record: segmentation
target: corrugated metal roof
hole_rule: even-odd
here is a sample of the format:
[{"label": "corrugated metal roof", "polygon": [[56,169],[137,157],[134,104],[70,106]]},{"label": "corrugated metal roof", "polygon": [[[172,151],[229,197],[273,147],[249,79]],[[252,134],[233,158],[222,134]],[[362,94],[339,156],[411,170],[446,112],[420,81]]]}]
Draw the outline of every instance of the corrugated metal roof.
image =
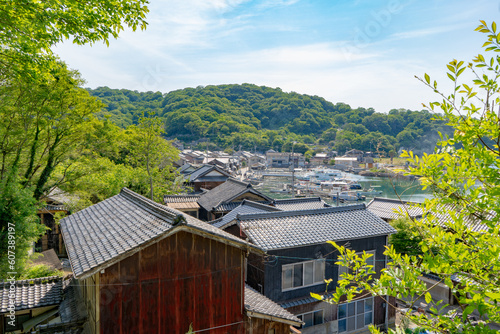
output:
[{"label": "corrugated metal roof", "polygon": [[303,322],[281,306],[271,300],[258,292],[246,284],[245,285],[245,301],[244,299],[245,309],[248,311],[270,316],[283,319],[290,321],[295,322],[299,325]]},{"label": "corrugated metal roof", "polygon": [[240,221],[241,228],[252,242],[265,250],[289,248],[313,244],[323,243],[329,240],[337,241],[354,239],[358,239],[391,234],[397,232],[390,225],[366,209],[365,204],[339,207],[332,207],[313,210],[293,211],[286,211],[236,216]]}]

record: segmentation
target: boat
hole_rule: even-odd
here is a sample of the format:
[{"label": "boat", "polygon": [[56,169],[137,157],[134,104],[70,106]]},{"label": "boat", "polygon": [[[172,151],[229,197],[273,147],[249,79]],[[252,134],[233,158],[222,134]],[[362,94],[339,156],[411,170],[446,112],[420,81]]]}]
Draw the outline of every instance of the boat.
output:
[{"label": "boat", "polygon": [[366,199],[366,197],[356,192],[343,191],[343,192],[332,193],[332,199],[335,200],[340,199],[338,200],[345,201],[361,201]]},{"label": "boat", "polygon": [[359,194],[367,196],[371,196],[378,195],[382,194],[382,191],[378,190],[375,190],[374,188],[370,188],[358,192]]},{"label": "boat", "polygon": [[361,190],[363,189],[361,185],[360,184],[356,182],[353,182],[349,184],[349,189],[354,190]]},{"label": "boat", "polygon": [[313,170],[314,174],[314,178],[319,181],[327,181],[334,180],[334,179],[342,177],[342,171],[333,169],[315,169]]}]

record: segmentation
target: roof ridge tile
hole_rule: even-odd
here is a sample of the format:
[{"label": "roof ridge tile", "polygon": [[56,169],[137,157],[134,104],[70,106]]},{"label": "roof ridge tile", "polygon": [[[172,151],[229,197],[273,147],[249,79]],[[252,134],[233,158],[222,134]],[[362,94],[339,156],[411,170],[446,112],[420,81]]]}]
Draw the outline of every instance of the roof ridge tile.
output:
[{"label": "roof ridge tile", "polygon": [[246,220],[271,218],[286,217],[306,215],[315,214],[324,214],[338,212],[343,212],[357,210],[362,210],[366,209],[366,205],[364,203],[360,204],[350,205],[345,206],[335,207],[329,207],[314,209],[303,210],[285,211],[281,211],[265,213],[253,214],[246,214],[242,215],[238,214],[236,218],[239,220]]}]

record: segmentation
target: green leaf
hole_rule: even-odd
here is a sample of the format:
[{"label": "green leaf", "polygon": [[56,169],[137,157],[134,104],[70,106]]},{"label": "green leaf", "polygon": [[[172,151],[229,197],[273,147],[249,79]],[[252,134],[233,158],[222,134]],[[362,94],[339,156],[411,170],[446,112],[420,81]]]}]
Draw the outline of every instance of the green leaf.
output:
[{"label": "green leaf", "polygon": [[426,73],[425,72],[424,76],[426,83],[430,84],[430,78],[428,74]]},{"label": "green leaf", "polygon": [[432,297],[430,293],[428,291],[425,295],[425,300],[427,304],[430,304],[432,301]]}]

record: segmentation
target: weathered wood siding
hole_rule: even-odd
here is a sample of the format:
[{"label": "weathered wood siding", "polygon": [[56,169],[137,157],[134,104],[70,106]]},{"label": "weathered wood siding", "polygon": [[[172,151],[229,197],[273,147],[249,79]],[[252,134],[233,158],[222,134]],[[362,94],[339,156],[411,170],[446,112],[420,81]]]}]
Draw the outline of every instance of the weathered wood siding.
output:
[{"label": "weathered wood siding", "polygon": [[216,328],[202,333],[243,333],[245,328],[243,317],[243,292],[244,286],[242,265],[243,255],[240,249],[226,245],[217,241],[186,232],[179,232],[148,247],[110,267],[100,274],[100,305],[101,333],[186,333],[191,323],[194,331]]},{"label": "weathered wood siding", "polygon": [[270,333],[277,334],[290,334],[290,325],[265,319],[253,317],[254,318],[247,318],[247,327],[246,334],[266,334]]}]

